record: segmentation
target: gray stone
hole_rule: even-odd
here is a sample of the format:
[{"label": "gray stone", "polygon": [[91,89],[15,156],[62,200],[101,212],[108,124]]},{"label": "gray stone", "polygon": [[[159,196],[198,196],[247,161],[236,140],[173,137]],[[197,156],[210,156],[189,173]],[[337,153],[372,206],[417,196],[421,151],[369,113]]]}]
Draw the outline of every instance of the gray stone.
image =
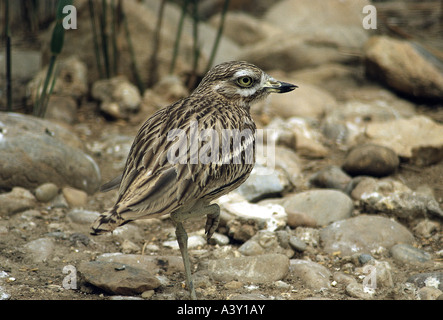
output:
[{"label": "gray stone", "polygon": [[406,263],[412,265],[422,265],[427,262],[429,262],[432,258],[430,254],[420,249],[414,247],[408,244],[398,244],[391,247],[390,252],[394,259],[398,262],[402,264]]},{"label": "gray stone", "polygon": [[91,211],[82,209],[71,209],[67,214],[67,218],[71,221],[75,223],[86,225],[89,225],[93,223],[100,215],[100,213],[95,211]]},{"label": "gray stone", "polygon": [[30,258],[35,262],[38,263],[46,261],[53,252],[55,247],[55,243],[54,239],[50,238],[40,238],[27,243],[24,246],[25,251],[29,254]]},{"label": "gray stone", "polygon": [[156,289],[160,286],[160,282],[151,272],[141,269],[115,262],[93,261],[79,263],[78,270],[85,281],[111,294],[128,295],[140,294],[148,290]]},{"label": "gray stone", "polygon": [[9,193],[0,194],[0,216],[11,215],[19,212],[24,211],[33,207],[37,204],[36,200],[33,194],[27,190],[19,187],[15,187]]},{"label": "gray stone", "polygon": [[58,193],[59,188],[56,185],[52,183],[45,183],[36,188],[35,192],[35,196],[39,201],[43,202],[47,202],[53,199]]},{"label": "gray stone", "polygon": [[367,254],[363,253],[363,254],[358,255],[358,262],[362,265],[366,264],[368,262],[374,258],[369,254]]},{"label": "gray stone", "polygon": [[279,171],[270,169],[266,167],[260,165],[256,165],[248,178],[236,191],[244,197],[247,201],[252,202],[256,202],[259,200],[280,195],[288,186],[288,179],[283,175]]},{"label": "gray stone", "polygon": [[342,166],[344,171],[353,176],[360,175],[366,175],[378,177],[386,176],[394,173],[399,165],[399,159],[395,152],[386,147],[382,146],[368,144],[366,145],[360,145],[353,148],[350,151],[347,155]]},{"label": "gray stone", "polygon": [[[202,236],[198,235],[190,235],[188,238],[188,249],[197,248],[206,245],[206,241]],[[179,246],[177,241],[175,240],[171,240],[169,241],[165,241],[163,242],[163,246],[178,250],[179,250]]]},{"label": "gray stone", "polygon": [[246,256],[259,255],[267,253],[270,254],[284,254],[289,258],[293,256],[294,252],[288,245],[285,246],[281,244],[280,240],[277,234],[271,231],[261,230],[250,239],[238,248],[239,252]]},{"label": "gray stone", "polygon": [[312,175],[309,180],[310,184],[314,186],[314,187],[323,188],[337,189],[345,192],[347,186],[350,182],[352,178],[339,167],[333,165],[324,168]]},{"label": "gray stone", "polygon": [[302,212],[308,215],[316,221],[319,226],[327,225],[332,222],[350,217],[353,209],[353,203],[349,196],[340,191],[331,189],[319,189],[317,190],[311,190],[288,196],[287,196],[282,204],[286,211],[291,212]]},{"label": "gray stone", "polygon": [[366,253],[390,248],[396,244],[401,243],[414,244],[414,237],[410,231],[399,223],[384,217],[368,215],[360,215],[355,217],[335,222],[320,230],[320,238],[323,249],[329,253],[340,252],[342,256],[352,255],[356,253]]},{"label": "gray stone", "polygon": [[292,248],[297,251],[305,251],[307,247],[306,243],[299,239],[299,238],[295,236],[291,236],[289,240],[289,244],[291,247]]},{"label": "gray stone", "polygon": [[289,270],[289,260],[285,255],[277,254],[264,254],[264,255],[241,257],[229,259],[211,260],[208,265],[209,276],[218,281],[228,282],[234,280],[240,280],[244,282],[261,283],[271,282],[283,279],[287,274]]},{"label": "gray stone", "polygon": [[226,235],[215,232],[209,241],[210,244],[215,245],[215,244],[221,246],[228,245],[230,241],[229,237],[226,236]]},{"label": "gray stone", "polygon": [[332,275],[328,269],[321,265],[317,263],[311,261],[298,259],[290,259],[289,277],[295,279],[299,279],[302,281],[303,285],[310,289],[317,291],[331,288],[330,287],[330,279]]},{"label": "gray stone", "polygon": [[100,171],[93,159],[81,150],[82,143],[71,131],[49,121],[26,115],[11,113],[0,113],[0,162],[0,188],[10,188],[16,186],[33,189],[44,183],[52,182],[60,187],[69,186],[91,193],[96,191],[100,183]]},{"label": "gray stone", "polygon": [[167,274],[171,274],[177,272],[183,272],[184,270],[183,261],[181,256],[171,256],[149,255],[130,254],[112,253],[106,253],[98,256],[96,261],[109,262],[113,262],[131,266],[135,268],[142,269],[156,274],[161,271],[161,270]]}]

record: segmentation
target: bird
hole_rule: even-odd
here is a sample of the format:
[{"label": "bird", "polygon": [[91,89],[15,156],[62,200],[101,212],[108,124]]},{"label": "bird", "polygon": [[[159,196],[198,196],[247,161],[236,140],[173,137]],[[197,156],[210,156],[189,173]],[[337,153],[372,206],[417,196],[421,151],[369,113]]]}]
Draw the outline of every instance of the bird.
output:
[{"label": "bird", "polygon": [[258,67],[246,61],[229,61],[218,64],[209,70],[195,89],[189,96],[161,109],[148,118],[140,128],[133,142],[128,155],[123,173],[102,187],[102,191],[108,191],[118,187],[118,193],[116,201],[112,208],[100,215],[91,226],[91,235],[97,235],[112,231],[116,228],[137,219],[152,218],[169,214],[175,225],[175,232],[185,269],[186,285],[192,300],[197,299],[192,279],[190,260],[187,247],[187,234],[182,222],[190,218],[206,216],[205,233],[208,241],[216,230],[220,219],[220,207],[212,201],[236,189],[248,178],[255,164],[255,156],[254,152],[256,125],[250,113],[251,105],[263,99],[271,93],[287,93],[298,87],[292,84],[276,80]]}]

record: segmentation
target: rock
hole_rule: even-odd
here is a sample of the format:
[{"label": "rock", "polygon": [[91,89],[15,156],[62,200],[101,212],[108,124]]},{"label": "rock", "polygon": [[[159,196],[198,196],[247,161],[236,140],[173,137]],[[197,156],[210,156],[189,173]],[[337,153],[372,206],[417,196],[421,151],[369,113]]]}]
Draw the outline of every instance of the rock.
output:
[{"label": "rock", "polygon": [[312,175],[309,180],[310,184],[315,187],[322,188],[338,189],[344,192],[346,191],[347,187],[351,180],[351,177],[347,174],[338,166],[331,165],[324,168]]},{"label": "rock", "polygon": [[419,300],[437,300],[437,298],[443,294],[443,293],[441,290],[431,287],[422,287],[424,288],[420,288],[417,292],[417,296]]},{"label": "rock", "polygon": [[347,101],[338,105],[326,115],[321,124],[321,130],[323,134],[328,140],[341,145],[350,146],[359,145],[363,139],[367,124],[374,122],[382,122],[391,121],[404,118],[405,119],[412,117],[416,115],[414,104],[398,97],[389,91],[378,88],[368,88],[358,88],[352,89],[342,98]]},{"label": "rock", "polygon": [[347,285],[345,290],[348,295],[355,298],[363,300],[369,300],[373,299],[373,296],[374,292],[366,289],[365,288],[362,284],[356,282],[352,282]]},{"label": "rock", "polygon": [[362,265],[363,265],[370,261],[374,259],[370,254],[368,254],[362,253],[364,254],[359,254],[358,257],[358,262]]},{"label": "rock", "polygon": [[[370,259],[361,269],[356,269],[356,273],[361,273],[366,275],[365,277],[368,281],[364,286],[368,285],[370,290],[371,289],[390,288],[394,287],[394,284],[391,271],[392,269],[390,265],[387,261],[379,261],[374,259]],[[375,271],[375,281],[373,284],[371,277]],[[375,288],[372,287],[374,284]],[[364,272],[359,272],[361,270]],[[372,266],[373,268],[369,267]]]},{"label": "rock", "polygon": [[226,235],[215,232],[212,236],[210,240],[209,239],[209,244],[213,245],[217,245],[221,246],[228,245],[230,241],[229,237],[226,236]]},{"label": "rock", "polygon": [[286,176],[281,173],[281,172],[268,167],[261,166],[256,164],[247,180],[236,190],[239,194],[243,196],[247,201],[252,202],[256,202],[264,198],[267,198],[279,195],[288,188],[289,182]]},{"label": "rock", "polygon": [[9,193],[0,194],[0,204],[1,202],[0,211],[0,216],[5,216],[14,214],[19,212],[24,211],[33,207],[36,205],[36,200],[33,194],[25,189],[19,187],[15,187]]},{"label": "rock", "polygon": [[220,207],[222,212],[221,219],[221,224],[226,225],[229,221],[236,220],[241,225],[251,220],[261,230],[275,231],[279,228],[283,228],[286,224],[287,218],[286,212],[282,206],[275,204],[264,204],[262,205],[250,203],[238,194],[234,192],[219,198],[216,202],[217,202]]},{"label": "rock", "polygon": [[111,294],[128,295],[140,294],[148,290],[157,289],[160,285],[160,281],[148,271],[140,269],[114,262],[94,261],[80,263],[78,270],[85,281]]},{"label": "rock", "polygon": [[287,225],[294,229],[301,226],[306,227],[315,227],[317,226],[317,222],[313,217],[309,216],[309,214],[303,212],[299,212],[287,211]]},{"label": "rock", "polygon": [[0,188],[10,188],[16,186],[33,189],[44,183],[51,182],[60,187],[70,186],[91,193],[96,191],[100,183],[100,171],[95,161],[81,150],[82,143],[71,131],[49,121],[30,116],[12,113],[0,113],[0,156]]},{"label": "rock", "polygon": [[227,282],[235,280],[241,280],[242,282],[263,283],[271,282],[283,279],[287,274],[289,270],[289,260],[286,256],[279,254],[264,254],[264,255],[241,257],[229,259],[211,260],[208,265],[208,269],[210,276],[216,281],[220,281]]},{"label": "rock", "polygon": [[238,250],[242,254],[248,256],[260,255],[268,253],[269,254],[281,254],[285,255],[289,258],[294,255],[294,251],[287,246],[282,245],[277,234],[271,231],[261,230],[250,239],[240,246]]},{"label": "rock", "polygon": [[331,189],[319,189],[317,190],[310,190],[285,197],[285,199],[281,204],[287,212],[301,212],[306,214],[310,217],[314,219],[319,226],[326,225],[332,222],[350,217],[353,210],[353,201],[345,194],[343,192]]},{"label": "rock", "polygon": [[381,212],[394,215],[403,218],[413,219],[412,218],[425,216],[429,214],[439,217],[443,217],[443,212],[438,203],[431,195],[414,192],[400,182],[389,179],[384,179],[378,180],[371,178],[364,178],[358,182],[351,194],[352,198],[359,200],[360,206],[367,212]]},{"label": "rock", "polygon": [[47,202],[53,199],[58,193],[59,189],[55,184],[51,183],[45,183],[36,188],[35,192],[35,196],[38,201],[43,202]]},{"label": "rock", "polygon": [[142,248],[136,244],[129,240],[125,239],[122,244],[122,252],[126,254],[140,252]]},{"label": "rock", "polygon": [[330,279],[332,275],[327,268],[317,263],[311,261],[298,259],[290,259],[289,277],[293,278],[300,279],[304,286],[312,290],[319,291],[330,288]]},{"label": "rock", "polygon": [[68,187],[66,187],[62,189],[62,193],[70,207],[85,207],[87,203],[87,198],[88,196],[86,192],[74,188]]},{"label": "rock", "polygon": [[[259,41],[275,35],[281,32],[280,29],[260,19],[260,20],[246,13],[238,11],[233,11],[226,15],[224,24],[223,35],[229,38],[242,46],[259,42]],[[220,15],[217,14],[212,17],[209,22],[213,28],[217,29],[220,24]]]},{"label": "rock", "polygon": [[310,158],[321,158],[327,155],[328,151],[323,145],[321,141],[321,134],[314,129],[307,119],[293,117],[285,120],[278,118],[273,119],[271,123],[266,126],[266,130],[271,130],[272,134],[268,139],[273,139],[277,143],[282,135],[286,137],[290,132],[295,138],[295,144],[294,148],[299,156]]},{"label": "rock", "polygon": [[430,261],[432,257],[429,253],[414,247],[408,244],[396,244],[390,248],[390,252],[392,256],[398,263],[402,264],[406,264],[418,266],[422,266],[426,263]]},{"label": "rock", "polygon": [[[200,235],[190,235],[188,238],[188,249],[197,248],[206,245],[206,239],[205,239]],[[163,242],[163,246],[171,248],[177,250],[179,250],[179,246],[177,241],[175,240],[171,240],[169,241],[165,241]]]},{"label": "rock", "polygon": [[[237,58],[245,59],[260,66],[265,69],[295,70],[334,62],[341,63],[347,63],[355,61],[355,57],[343,54],[340,50],[360,52],[368,37],[367,33],[362,27],[361,22],[363,18],[362,9],[366,4],[371,4],[367,1],[349,2],[342,2],[334,1],[327,4],[319,0],[313,1],[305,0],[301,1],[287,0],[274,5],[265,15],[264,20],[274,26],[280,27],[284,32],[246,47]],[[323,23],[329,28],[323,28],[313,21],[313,15]]]},{"label": "rock", "polygon": [[0,286],[0,301],[3,300],[9,300],[11,297],[11,295],[6,291],[4,287]]},{"label": "rock", "polygon": [[227,300],[234,300],[245,301],[249,300],[253,301],[268,300],[270,299],[268,298],[262,294],[256,293],[248,293],[244,294],[239,294],[233,295],[228,297]]},{"label": "rock", "polygon": [[416,235],[417,235],[424,238],[429,238],[431,237],[433,232],[439,230],[440,226],[440,224],[439,223],[435,221],[431,221],[427,219],[420,221],[413,229]]},{"label": "rock", "polygon": [[156,274],[162,271],[166,274],[170,274],[184,271],[183,261],[181,256],[172,256],[146,255],[132,254],[110,253],[106,253],[98,256],[96,261],[109,262],[113,262],[134,267],[134,268],[143,269],[150,272]]},{"label": "rock", "polygon": [[188,89],[183,82],[178,76],[174,75],[166,75],[159,80],[159,82],[154,85],[153,90],[156,94],[162,97],[165,101],[165,102],[170,104],[175,102],[180,99],[188,97],[190,93]]},{"label": "rock", "polygon": [[347,155],[342,166],[343,170],[352,176],[361,175],[366,175],[378,177],[381,177],[389,175],[395,172],[399,165],[399,159],[395,152],[386,147],[368,144],[369,145],[362,145],[352,148]]},{"label": "rock", "polygon": [[25,251],[28,253],[33,262],[38,263],[47,261],[47,260],[53,252],[55,247],[55,243],[54,239],[50,238],[40,238],[27,243],[24,246]]},{"label": "rock", "polygon": [[75,223],[76,223],[89,226],[90,225],[100,216],[100,213],[95,211],[91,211],[82,209],[74,208],[67,213],[67,218],[71,221]]},{"label": "rock", "polygon": [[383,36],[374,36],[365,44],[365,62],[367,75],[378,80],[389,87],[397,91],[410,96],[418,98],[439,99],[443,98],[443,73],[441,70],[441,63],[427,50],[416,42],[404,41]]},{"label": "rock", "polygon": [[314,85],[302,82],[298,79],[287,79],[288,77],[278,71],[270,71],[274,77],[286,82],[293,83],[299,87],[296,91],[296,95],[271,95],[266,100],[253,107],[258,110],[272,118],[288,119],[293,117],[317,119],[320,119],[337,107],[337,101],[330,93]]},{"label": "rock", "polygon": [[351,276],[342,272],[334,272],[333,277],[333,281],[335,281],[339,284],[346,286],[353,282],[356,282],[356,280]]},{"label": "rock", "polygon": [[[77,56],[70,56],[57,59],[54,69],[57,70],[57,76],[52,93],[56,96],[65,96],[73,98],[76,101],[81,100],[88,92],[88,70],[86,64],[81,61]],[[46,76],[48,67],[46,67],[40,71],[28,85],[27,91],[29,92],[30,104],[34,106],[36,99],[37,92],[40,95],[43,88],[42,84],[44,83]]]},{"label": "rock", "polygon": [[425,116],[420,115],[405,119],[399,119],[391,121],[369,123],[367,125],[363,140],[369,143],[385,146],[393,150],[400,158],[420,166],[427,166],[438,162],[443,159],[443,125],[437,123]]},{"label": "rock", "polygon": [[297,227],[295,230],[295,236],[305,243],[306,244],[312,247],[318,247],[320,243],[320,239],[319,230],[314,228],[304,227]]},{"label": "rock", "polygon": [[127,119],[132,114],[136,113],[139,109],[142,99],[137,87],[129,82],[124,76],[119,76],[112,78],[95,81],[92,87],[92,97],[101,102],[100,110],[117,119]]},{"label": "rock", "polygon": [[358,216],[335,222],[320,230],[320,240],[324,251],[331,254],[338,252],[343,256],[351,255],[355,253],[367,253],[389,248],[396,244],[401,243],[414,244],[414,238],[407,228],[398,223],[387,218],[362,214]]},{"label": "rock", "polygon": [[297,237],[295,236],[291,236],[289,240],[289,245],[295,250],[301,252],[305,251],[307,247],[306,243]]},{"label": "rock", "polygon": [[434,271],[436,272],[421,273],[413,275],[408,278],[406,282],[415,284],[418,288],[429,287],[433,287],[443,291],[443,272],[442,272]]},{"label": "rock", "polygon": [[66,123],[72,125],[77,121],[77,101],[73,98],[69,96],[51,95],[48,101],[47,110],[45,116],[46,119],[54,120],[62,123]]}]

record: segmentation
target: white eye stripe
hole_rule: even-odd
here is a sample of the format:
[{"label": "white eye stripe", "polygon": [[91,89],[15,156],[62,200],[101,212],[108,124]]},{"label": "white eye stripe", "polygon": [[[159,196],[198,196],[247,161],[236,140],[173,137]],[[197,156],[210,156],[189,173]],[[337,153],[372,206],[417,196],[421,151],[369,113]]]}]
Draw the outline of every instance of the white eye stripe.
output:
[{"label": "white eye stripe", "polygon": [[252,78],[254,78],[255,74],[250,71],[251,70],[240,70],[236,72],[233,77],[235,79],[246,76],[248,76]]}]

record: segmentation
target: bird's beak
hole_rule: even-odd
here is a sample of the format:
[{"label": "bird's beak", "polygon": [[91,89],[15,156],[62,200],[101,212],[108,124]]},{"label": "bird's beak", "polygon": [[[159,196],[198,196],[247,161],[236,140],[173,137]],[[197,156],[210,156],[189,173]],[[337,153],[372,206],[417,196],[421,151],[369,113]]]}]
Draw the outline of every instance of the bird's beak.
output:
[{"label": "bird's beak", "polygon": [[270,92],[282,93],[289,92],[293,90],[298,87],[298,86],[288,83],[280,81],[278,81],[272,78],[269,78],[267,82],[265,83],[264,87]]}]

